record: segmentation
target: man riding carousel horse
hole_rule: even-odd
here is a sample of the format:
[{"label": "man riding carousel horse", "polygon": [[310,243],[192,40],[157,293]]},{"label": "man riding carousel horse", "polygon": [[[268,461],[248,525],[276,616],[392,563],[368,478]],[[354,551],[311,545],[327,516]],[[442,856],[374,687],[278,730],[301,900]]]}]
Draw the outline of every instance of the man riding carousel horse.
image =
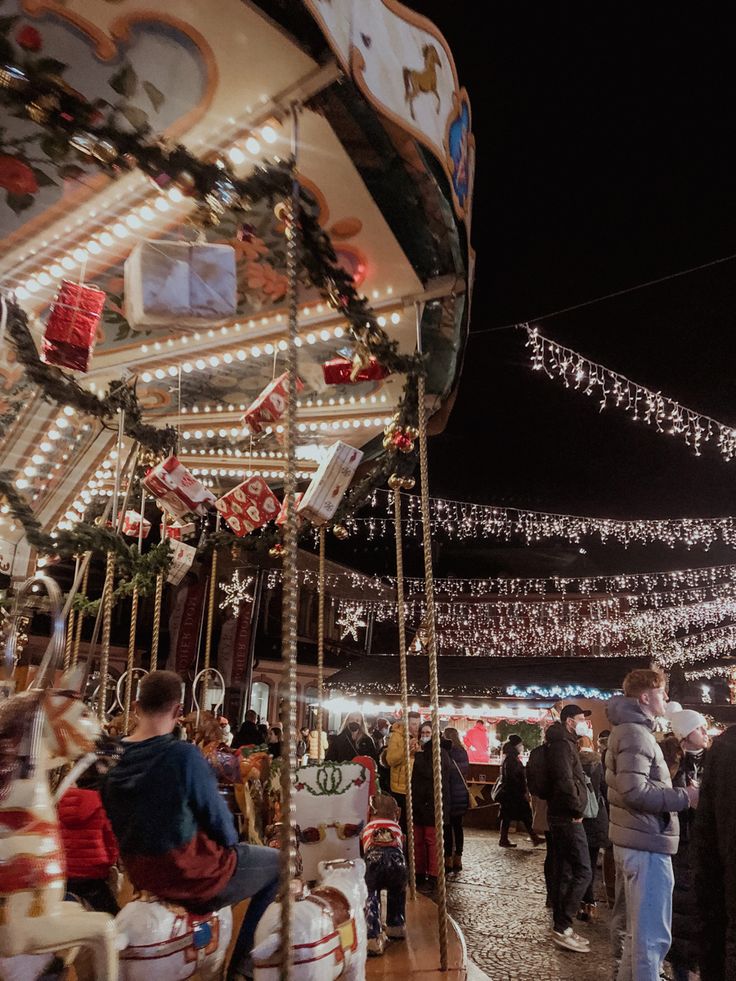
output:
[{"label": "man riding carousel horse", "polygon": [[213,771],[197,747],[174,737],[173,731],[181,712],[182,685],[179,676],[169,671],[153,671],[141,681],[136,709],[139,721],[134,733],[123,741],[124,750],[120,762],[109,774],[102,791],[103,801],[118,841],[124,865],[135,888],[160,900],[176,903],[192,913],[204,914],[251,898],[234,950],[228,977],[232,981],[251,974],[249,961],[255,929],[263,913],[276,895],[279,871],[279,853],[270,848],[238,843],[233,817],[220,796]]}]

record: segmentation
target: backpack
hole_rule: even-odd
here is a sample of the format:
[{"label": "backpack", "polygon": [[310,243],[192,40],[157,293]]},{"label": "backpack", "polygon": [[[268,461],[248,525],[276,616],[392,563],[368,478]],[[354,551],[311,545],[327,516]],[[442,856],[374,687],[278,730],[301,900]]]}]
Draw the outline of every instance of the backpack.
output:
[{"label": "backpack", "polygon": [[587,800],[585,808],[582,815],[584,819],[592,819],[597,818],[599,811],[599,802],[594,790],[590,777],[586,773],[585,781],[587,796]]},{"label": "backpack", "polygon": [[543,800],[548,800],[552,792],[548,767],[547,752],[547,746],[545,742],[531,750],[526,767],[526,778],[529,791],[532,795]]}]

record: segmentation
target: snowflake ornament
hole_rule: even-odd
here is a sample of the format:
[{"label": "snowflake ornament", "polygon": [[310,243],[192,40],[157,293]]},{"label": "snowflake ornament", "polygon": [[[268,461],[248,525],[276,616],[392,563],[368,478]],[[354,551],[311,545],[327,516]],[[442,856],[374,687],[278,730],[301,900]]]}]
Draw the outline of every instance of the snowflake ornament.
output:
[{"label": "snowflake ornament", "polygon": [[218,584],[224,595],[224,599],[219,605],[220,610],[224,610],[229,606],[232,610],[234,616],[237,616],[241,605],[244,602],[253,603],[253,596],[250,591],[256,578],[249,576],[242,580],[240,578],[239,571],[236,570],[230,582],[226,583],[222,582]]},{"label": "snowflake ornament", "polygon": [[340,639],[345,640],[349,634],[356,642],[358,639],[358,630],[367,626],[366,622],[363,618],[365,614],[364,606],[358,605],[351,607],[343,608],[340,617],[336,620],[336,624],[343,628]]}]

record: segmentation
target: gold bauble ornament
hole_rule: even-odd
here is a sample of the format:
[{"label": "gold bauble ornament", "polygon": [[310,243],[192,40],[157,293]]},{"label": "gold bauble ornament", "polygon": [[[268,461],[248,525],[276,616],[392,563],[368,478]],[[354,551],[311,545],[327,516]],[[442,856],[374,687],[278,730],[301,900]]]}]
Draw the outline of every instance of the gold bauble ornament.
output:
[{"label": "gold bauble ornament", "polygon": [[401,489],[408,491],[412,490],[415,485],[415,477],[407,476],[402,479]]},{"label": "gold bauble ornament", "polygon": [[337,524],[333,526],[332,531],[336,538],[340,540],[346,540],[349,536],[349,530],[343,525]]},{"label": "gold bauble ornament", "polygon": [[395,490],[399,490],[403,489],[403,478],[399,474],[395,473],[389,477],[388,482],[390,489]]}]

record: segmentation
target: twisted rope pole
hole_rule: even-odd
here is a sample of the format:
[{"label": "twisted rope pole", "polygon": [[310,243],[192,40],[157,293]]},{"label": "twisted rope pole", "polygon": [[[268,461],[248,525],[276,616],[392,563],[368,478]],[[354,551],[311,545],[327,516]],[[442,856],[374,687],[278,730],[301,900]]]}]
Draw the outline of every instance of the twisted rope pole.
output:
[{"label": "twisted rope pole", "polygon": [[[131,602],[131,617],[128,648],[124,706],[124,722],[123,726],[125,735],[129,735],[130,710],[131,706],[137,622],[139,599],[139,593],[137,583],[133,590]],[[140,519],[138,538],[138,548],[139,556],[142,552],[143,528],[146,495],[145,487],[141,484]]]},{"label": "twisted rope pole", "polygon": [[[217,551],[215,547],[212,553],[208,605],[208,615],[205,639],[205,651],[204,658],[201,703],[203,711],[206,711],[206,701],[209,684],[209,675],[210,671],[212,638],[215,612],[215,600],[218,587],[217,580]],[[219,513],[216,524],[216,533],[219,528]]]},{"label": "twisted rope pole", "polygon": [[322,755],[323,711],[322,706],[324,694],[324,647],[325,625],[325,529],[322,525],[319,529],[319,561],[318,584],[318,613],[317,636],[317,701],[318,705],[317,718],[317,760],[321,763]]},{"label": "twisted rope pole", "polygon": [[[161,616],[163,589],[164,580],[163,573],[158,573],[156,581],[151,648],[150,661],[150,670],[153,671],[157,670],[158,653],[159,645]],[[164,512],[162,517],[161,528],[162,539],[166,537],[166,513]]]},{"label": "twisted rope pole", "polygon": [[[433,768],[435,828],[437,859],[437,882],[438,922],[440,953],[440,970],[447,971],[448,964],[447,900],[443,842],[442,763],[440,739],[439,692],[432,557],[427,440],[427,427],[425,397],[425,374],[421,372],[418,379],[418,415],[421,498],[426,605],[425,623],[427,628],[432,734],[432,754]],[[417,325],[418,347],[421,354],[421,317],[419,305],[417,303]]]},{"label": "twisted rope pole", "polygon": [[299,143],[299,104],[291,103],[292,129],[291,192],[286,221],[287,252],[286,261],[288,284],[288,344],[286,358],[288,377],[288,394],[285,427],[285,446],[286,466],[284,488],[286,511],[284,538],[282,601],[282,658],[286,675],[286,695],[282,710],[283,731],[281,785],[281,864],[280,887],[281,911],[281,946],[280,979],[290,981],[293,974],[292,946],[294,897],[290,886],[296,872],[296,841],[294,831],[294,807],[292,787],[296,761],[295,742],[297,700],[297,644],[298,568],[296,496],[297,384],[298,286],[300,188],[297,170],[297,155]]},{"label": "twisted rope pole", "polygon": [[106,572],[101,603],[103,616],[102,625],[101,657],[100,666],[100,685],[98,691],[98,719],[101,725],[105,720],[107,683],[109,674],[109,661],[113,600],[112,596],[114,587],[115,561],[114,553],[110,550],[107,554],[106,563]]},{"label": "twisted rope pole", "polygon": [[[79,610],[76,617],[74,642],[71,654],[70,667],[74,667],[78,660],[79,650],[81,642],[82,629],[85,616],[83,610]],[[80,594],[86,599],[87,595],[90,563],[88,561],[84,572],[80,590]]]},{"label": "twisted rope pole", "polygon": [[405,798],[407,837],[408,879],[410,898],[416,900],[416,882],[413,823],[413,806],[411,790],[411,757],[409,741],[409,710],[406,632],[404,616],[404,577],[400,487],[394,479],[397,475],[393,475],[390,482],[396,484],[393,488],[395,527],[396,561],[397,577],[396,589],[397,601],[397,617],[399,640],[399,653],[402,711],[405,731],[404,736],[405,763],[407,778],[406,794]]}]

